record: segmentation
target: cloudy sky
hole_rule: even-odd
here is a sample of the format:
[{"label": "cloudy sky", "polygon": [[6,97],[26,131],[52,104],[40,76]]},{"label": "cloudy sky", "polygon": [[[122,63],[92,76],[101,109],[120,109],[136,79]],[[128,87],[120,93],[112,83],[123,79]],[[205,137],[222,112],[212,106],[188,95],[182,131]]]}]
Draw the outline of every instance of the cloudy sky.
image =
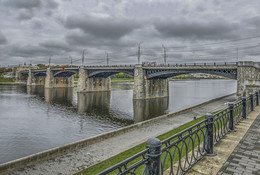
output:
[{"label": "cloudy sky", "polygon": [[260,61],[260,0],[254,0],[140,0],[26,0],[0,0],[0,65],[8,65],[21,64],[25,62],[34,64],[47,63],[50,56],[53,64],[70,64],[71,58],[74,64],[81,65],[80,58],[84,49],[86,53],[85,64],[106,64],[106,52],[108,55],[110,64],[137,64],[137,50],[139,42],[141,47],[141,61],[155,61],[159,63],[163,63],[163,50],[162,45],[164,45],[167,55],[167,63],[228,61],[247,60]]}]

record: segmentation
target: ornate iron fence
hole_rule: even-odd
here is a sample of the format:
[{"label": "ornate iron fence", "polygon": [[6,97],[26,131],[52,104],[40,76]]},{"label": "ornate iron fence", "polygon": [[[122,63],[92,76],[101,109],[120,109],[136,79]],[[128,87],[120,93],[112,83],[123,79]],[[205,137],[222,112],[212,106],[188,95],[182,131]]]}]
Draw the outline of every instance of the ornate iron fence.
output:
[{"label": "ornate iron fence", "polygon": [[[204,120],[200,122],[166,139],[161,142],[162,143],[162,147],[161,151],[162,153],[161,158],[162,156],[161,169],[161,173],[162,175],[164,171],[168,170],[169,174],[182,174],[188,171],[192,166],[206,155],[205,145],[205,141],[206,123],[205,125],[206,120]],[[177,162],[177,164],[174,163]]]},{"label": "ornate iron fence", "polygon": [[248,97],[246,97],[246,115],[250,114],[248,113],[251,112],[251,101],[250,96]]},{"label": "ornate iron fence", "polygon": [[100,175],[113,174],[120,175],[129,174],[134,175],[138,174],[153,175],[151,174],[160,175],[167,174],[174,175],[185,174],[189,169],[206,155],[212,156],[216,155],[213,150],[215,144],[219,142],[227,133],[234,130],[234,125],[239,123],[249,112],[253,110],[255,106],[259,104],[259,93],[254,93],[247,97],[245,97],[240,100],[233,103],[229,103],[228,107],[227,107],[213,115],[209,113],[206,114],[205,119],[190,127],[162,141],[156,138],[150,138],[146,143],[146,149],[119,163],[97,174]]},{"label": "ornate iron fence", "polygon": [[238,124],[243,117],[242,118],[243,114],[242,116],[243,112],[243,102],[244,101],[240,100],[235,103],[234,104],[233,117],[234,115],[234,123],[235,125]]},{"label": "ornate iron fence", "polygon": [[214,115],[214,143],[218,143],[228,132],[229,130],[228,125],[229,127],[229,108],[226,108],[222,110]]},{"label": "ornate iron fence", "polygon": [[[107,169],[97,174],[100,175],[105,175],[109,173],[113,172],[113,174],[127,174],[136,175],[136,171],[137,170],[141,167],[143,170],[142,169],[142,174],[144,174],[146,170],[146,165],[148,161],[148,159],[147,155],[149,150],[147,149],[144,150],[119,163],[114,165]],[[144,167],[144,168],[142,167],[143,165]],[[137,174],[141,174],[139,173],[137,173]]]}]

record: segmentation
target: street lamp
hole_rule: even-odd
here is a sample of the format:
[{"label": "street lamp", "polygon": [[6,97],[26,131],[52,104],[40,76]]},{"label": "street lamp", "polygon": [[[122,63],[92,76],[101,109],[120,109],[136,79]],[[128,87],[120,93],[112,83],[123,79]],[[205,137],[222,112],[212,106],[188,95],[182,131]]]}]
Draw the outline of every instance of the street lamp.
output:
[{"label": "street lamp", "polygon": [[141,56],[140,45],[144,42],[140,42],[138,45],[138,64],[140,64],[140,54]]}]

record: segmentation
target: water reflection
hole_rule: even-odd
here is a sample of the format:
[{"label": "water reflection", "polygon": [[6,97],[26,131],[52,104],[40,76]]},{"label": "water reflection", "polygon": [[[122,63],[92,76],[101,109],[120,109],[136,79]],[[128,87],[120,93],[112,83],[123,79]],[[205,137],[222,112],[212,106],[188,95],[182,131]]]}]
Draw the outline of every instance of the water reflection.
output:
[{"label": "water reflection", "polygon": [[[77,110],[77,113],[81,115],[90,116],[100,119],[105,120],[124,126],[153,118],[167,113],[168,108],[169,104],[169,98],[162,98],[146,100],[140,100],[128,101],[131,103],[126,103],[124,98],[121,97],[127,91],[117,90],[122,89],[128,90],[132,88],[132,83],[127,84],[115,84],[114,89],[117,93],[116,95],[114,90],[113,94],[116,98],[116,105],[122,105],[126,108],[132,108],[132,111],[129,117],[128,115],[116,107],[111,106],[111,92],[103,92],[81,93],[76,93],[76,89],[70,88],[44,88],[44,86],[27,86],[26,90],[27,94],[32,95],[36,95],[44,98],[45,102],[48,104],[65,106],[74,110]],[[74,95],[77,100],[76,105],[74,103]],[[117,94],[120,96],[121,99],[118,99]],[[125,94],[128,96],[133,94]]]},{"label": "water reflection", "polygon": [[95,92],[91,93],[77,93],[77,102],[78,114],[92,114],[103,115],[109,113],[110,103],[111,93],[109,92]]},{"label": "water reflection", "polygon": [[47,103],[56,104],[60,104],[68,107],[72,107],[73,105],[73,88],[45,88],[44,90],[44,94],[45,100]]},{"label": "water reflection", "polygon": [[146,100],[135,100],[133,101],[134,115],[134,121],[135,123],[147,120],[162,115],[166,114],[169,106],[169,98],[167,97],[163,98],[161,98]]},{"label": "water reflection", "polygon": [[77,93],[77,106],[78,114],[83,115],[89,116],[93,116],[104,121],[108,121],[122,126],[125,126],[133,123],[133,121],[128,119],[117,117],[117,115],[114,115],[118,112],[110,108],[111,94],[111,92],[92,92],[90,93]]},{"label": "water reflection", "polygon": [[[45,90],[44,86],[27,86],[26,89],[27,94],[30,95],[37,95],[41,97],[44,97],[44,88]],[[25,89],[24,90],[25,92]]]}]

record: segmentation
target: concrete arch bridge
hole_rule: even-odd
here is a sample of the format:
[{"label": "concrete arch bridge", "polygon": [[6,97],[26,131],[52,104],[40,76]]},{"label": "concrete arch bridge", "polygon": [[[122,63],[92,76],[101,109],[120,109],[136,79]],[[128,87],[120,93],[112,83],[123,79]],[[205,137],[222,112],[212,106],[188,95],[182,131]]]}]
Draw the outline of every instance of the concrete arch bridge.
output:
[{"label": "concrete arch bridge", "polygon": [[178,75],[194,73],[203,73],[216,75],[237,80],[237,96],[245,95],[245,94],[260,87],[260,63],[248,61],[244,61],[242,62],[211,63],[197,64],[186,64],[164,65],[138,65],[104,66],[87,66],[76,68],[65,68],[64,70],[61,68],[29,70],[27,71],[21,71],[16,73],[16,81],[27,81],[27,85],[43,85],[47,88],[62,87],[74,87],[74,74],[79,73],[78,86],[78,92],[111,91],[111,83],[110,76],[122,72],[134,76],[134,92],[133,99],[146,99],[163,97],[167,97],[169,94],[169,82],[168,78]]}]

